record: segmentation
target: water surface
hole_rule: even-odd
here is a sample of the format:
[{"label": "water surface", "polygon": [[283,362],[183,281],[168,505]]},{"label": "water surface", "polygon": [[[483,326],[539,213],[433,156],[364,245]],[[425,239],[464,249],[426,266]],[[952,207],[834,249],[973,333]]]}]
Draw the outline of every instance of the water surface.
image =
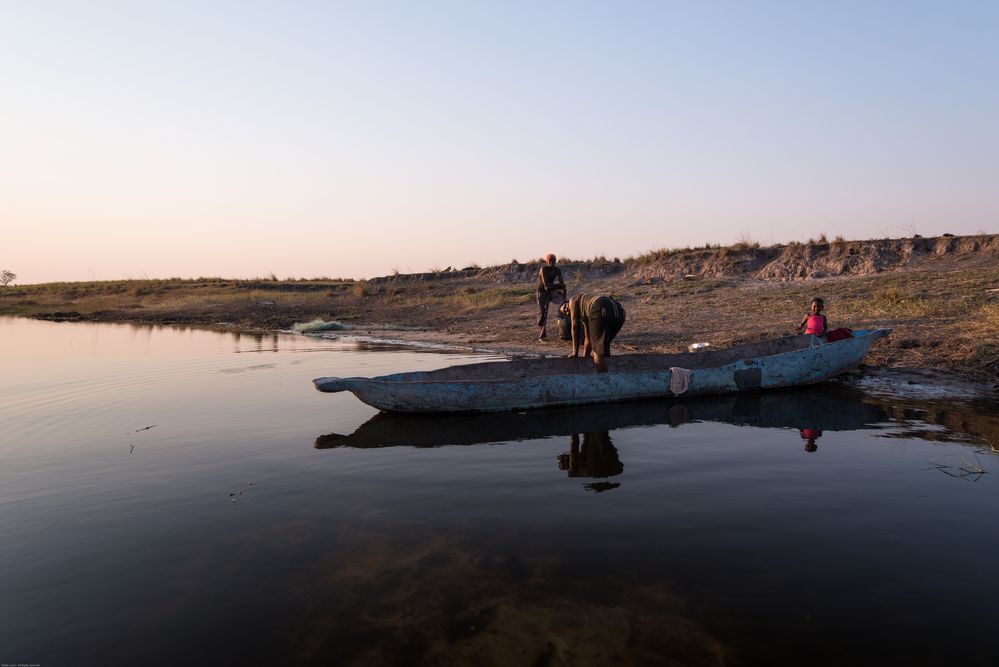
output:
[{"label": "water surface", "polygon": [[999,588],[994,570],[999,554],[999,458],[988,449],[999,419],[995,406],[890,402],[836,386],[750,397],[669,401],[494,416],[402,419],[376,413],[349,394],[319,394],[310,379],[327,375],[371,375],[481,361],[482,357],[283,335],[240,335],[206,330],[2,319],[0,357],[0,662],[50,665],[165,664],[720,664],[995,664],[999,650],[993,631]]}]

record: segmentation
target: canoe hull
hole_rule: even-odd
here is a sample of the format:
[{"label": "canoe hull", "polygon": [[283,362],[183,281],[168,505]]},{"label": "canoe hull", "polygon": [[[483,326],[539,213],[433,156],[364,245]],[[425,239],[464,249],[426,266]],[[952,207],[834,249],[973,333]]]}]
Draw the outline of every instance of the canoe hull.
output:
[{"label": "canoe hull", "polygon": [[[497,362],[475,365],[482,369],[481,378],[442,378],[433,373],[404,373],[373,378],[319,378],[313,381],[321,392],[351,391],[363,402],[381,410],[404,413],[497,412],[675,396],[670,387],[672,372],[668,369],[611,371],[607,373],[592,372],[592,363],[587,359],[566,359],[552,362],[566,366],[542,373],[503,378],[503,374],[511,374],[510,363],[525,364],[530,362]],[[678,354],[669,357],[672,366],[691,369],[689,383],[682,396],[719,395],[809,385],[837,376],[859,364],[874,341],[888,334],[890,330],[858,331],[856,337],[832,343],[799,345],[794,349],[721,363],[719,361],[738,355],[738,348],[723,352]],[[643,355],[625,355],[631,362]]]}]

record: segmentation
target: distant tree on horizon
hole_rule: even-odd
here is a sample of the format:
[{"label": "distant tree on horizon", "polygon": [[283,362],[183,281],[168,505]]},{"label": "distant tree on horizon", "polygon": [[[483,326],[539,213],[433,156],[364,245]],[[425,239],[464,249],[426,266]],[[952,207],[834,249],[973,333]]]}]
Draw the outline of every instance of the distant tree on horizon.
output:
[{"label": "distant tree on horizon", "polygon": [[17,279],[16,274],[8,270],[3,270],[0,274],[0,284],[5,287],[11,282]]}]

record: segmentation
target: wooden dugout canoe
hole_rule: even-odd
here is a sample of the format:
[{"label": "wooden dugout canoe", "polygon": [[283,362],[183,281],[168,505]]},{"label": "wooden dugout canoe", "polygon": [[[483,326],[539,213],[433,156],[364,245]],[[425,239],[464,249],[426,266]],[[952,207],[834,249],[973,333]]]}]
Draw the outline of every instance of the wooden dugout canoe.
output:
[{"label": "wooden dugout canoe", "polygon": [[811,335],[785,337],[721,350],[674,354],[627,354],[608,358],[609,373],[597,373],[590,358],[552,358],[499,361],[453,366],[433,371],[399,373],[376,377],[324,377],[313,380],[317,389],[324,392],[350,391],[365,403],[383,411],[407,413],[497,412],[677,396],[670,388],[674,368],[690,370],[689,381],[682,396],[719,395],[809,385],[832,378],[859,364],[875,340],[890,334],[890,329],[855,330],[853,338],[827,343]]}]

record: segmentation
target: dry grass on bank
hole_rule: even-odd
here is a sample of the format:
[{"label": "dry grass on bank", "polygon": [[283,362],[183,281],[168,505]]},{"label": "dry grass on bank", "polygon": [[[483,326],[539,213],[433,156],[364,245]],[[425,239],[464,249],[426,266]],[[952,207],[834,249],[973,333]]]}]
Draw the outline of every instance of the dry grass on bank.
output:
[{"label": "dry grass on bank", "polygon": [[291,282],[273,282],[262,279],[238,280],[214,278],[191,280],[180,279],[59,283],[9,287],[0,291],[0,314],[35,317],[63,312],[88,317],[103,313],[116,313],[141,310],[143,314],[197,312],[209,312],[213,309],[224,309],[237,305],[251,305],[279,299],[284,302],[304,304],[354,289],[355,281]]}]

